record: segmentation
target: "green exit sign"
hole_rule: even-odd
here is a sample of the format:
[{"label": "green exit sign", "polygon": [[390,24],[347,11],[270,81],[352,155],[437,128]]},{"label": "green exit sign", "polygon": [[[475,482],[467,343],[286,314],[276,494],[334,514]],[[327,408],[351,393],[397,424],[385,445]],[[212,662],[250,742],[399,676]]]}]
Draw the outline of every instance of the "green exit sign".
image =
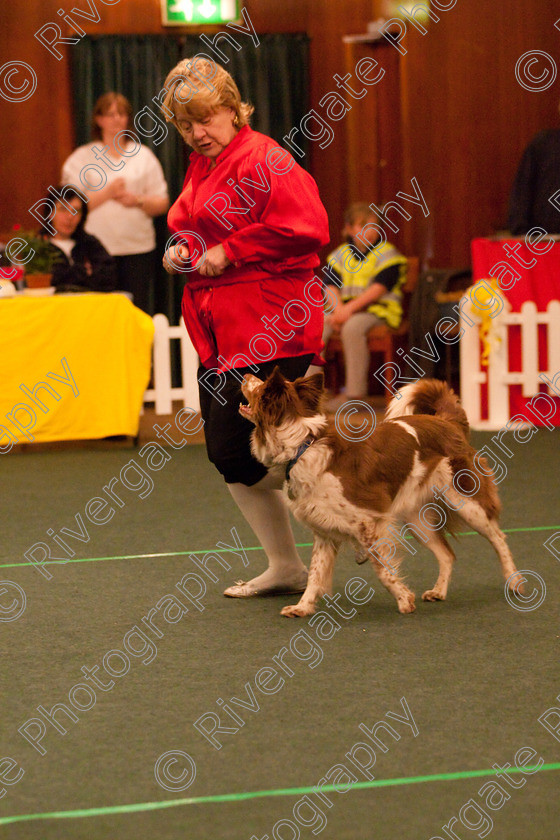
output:
[{"label": "green exit sign", "polygon": [[183,25],[219,24],[240,20],[239,0],[162,0],[162,20],[164,25]]}]

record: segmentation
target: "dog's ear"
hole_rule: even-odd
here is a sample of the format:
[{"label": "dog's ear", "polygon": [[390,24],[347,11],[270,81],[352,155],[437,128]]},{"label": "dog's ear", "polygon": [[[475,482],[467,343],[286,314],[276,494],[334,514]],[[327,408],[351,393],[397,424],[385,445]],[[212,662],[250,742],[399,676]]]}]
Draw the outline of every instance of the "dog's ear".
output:
[{"label": "dog's ear", "polygon": [[277,364],[265,381],[266,391],[270,393],[281,393],[285,388],[286,379],[281,372],[279,367]]},{"label": "dog's ear", "polygon": [[323,393],[324,383],[324,375],[322,371],[309,377],[296,379],[294,385],[299,398],[306,410],[314,414],[319,411],[321,398]]},{"label": "dog's ear", "polygon": [[279,366],[276,366],[273,371],[267,378],[262,389],[260,401],[261,411],[266,418],[267,422],[274,426],[279,424],[283,421],[288,407],[289,397],[289,388],[291,385],[281,372]]}]

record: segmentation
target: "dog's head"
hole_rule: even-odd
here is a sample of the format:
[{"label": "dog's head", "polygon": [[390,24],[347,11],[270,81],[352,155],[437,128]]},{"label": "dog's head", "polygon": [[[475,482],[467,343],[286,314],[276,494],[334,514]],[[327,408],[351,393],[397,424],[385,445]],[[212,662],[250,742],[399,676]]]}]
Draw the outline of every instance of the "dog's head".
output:
[{"label": "dog's head", "polygon": [[319,373],[307,378],[298,378],[292,382],[284,377],[277,366],[265,381],[251,374],[246,375],[241,386],[241,391],[248,404],[240,404],[239,413],[255,425],[252,440],[253,454],[265,465],[287,461],[293,456],[293,452],[309,434],[319,431],[327,422],[321,411],[321,400],[323,393],[323,374]]}]

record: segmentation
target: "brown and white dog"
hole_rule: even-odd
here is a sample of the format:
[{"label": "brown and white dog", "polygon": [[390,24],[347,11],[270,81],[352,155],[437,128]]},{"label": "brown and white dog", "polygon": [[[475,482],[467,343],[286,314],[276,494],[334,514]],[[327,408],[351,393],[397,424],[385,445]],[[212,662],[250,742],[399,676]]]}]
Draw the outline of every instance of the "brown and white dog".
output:
[{"label": "brown and white dog", "polygon": [[444,537],[462,520],[490,541],[499,558],[504,576],[512,590],[522,592],[521,581],[497,518],[501,507],[492,474],[486,463],[468,443],[469,429],[467,417],[456,395],[444,382],[424,379],[402,388],[389,405],[383,420],[366,440],[354,441],[338,431],[336,421],[322,413],[323,373],[289,382],[277,369],[264,381],[247,374],[241,389],[249,405],[240,405],[240,413],[256,425],[252,435],[252,452],[265,466],[286,468],[287,480],[284,485],[293,515],[314,530],[314,543],[307,587],[298,604],[281,610],[284,616],[303,616],[313,614],[317,600],[325,593],[331,594],[334,561],[342,541],[349,539],[370,559],[381,582],[395,598],[401,614],[415,611],[415,596],[398,575],[399,560],[395,550],[399,541],[397,523],[409,523],[408,529],[431,550],[439,562],[439,575],[434,587],[423,594],[424,601],[445,600],[455,555]]}]

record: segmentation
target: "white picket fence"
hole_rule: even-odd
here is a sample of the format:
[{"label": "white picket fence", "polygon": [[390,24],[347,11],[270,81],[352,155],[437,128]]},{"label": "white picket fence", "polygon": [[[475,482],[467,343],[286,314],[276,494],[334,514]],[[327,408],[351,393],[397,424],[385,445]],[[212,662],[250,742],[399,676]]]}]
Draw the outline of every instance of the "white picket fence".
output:
[{"label": "white picket fence", "polygon": [[[487,368],[481,366],[478,322],[473,326],[469,324],[462,312],[461,325],[464,331],[460,341],[461,400],[472,428],[483,430],[499,430],[510,420],[509,397],[509,386],[521,384],[523,397],[530,398],[538,393],[542,384],[538,374],[545,374],[550,379],[560,371],[560,300],[549,301],[547,311],[538,311],[535,303],[531,301],[524,302],[519,313],[503,312],[496,317],[496,324],[492,324],[491,349]],[[508,364],[509,329],[514,325],[520,326],[522,371],[510,371]],[[544,324],[547,328],[548,370],[540,369],[538,347],[538,324]],[[488,383],[488,419],[482,420],[481,403],[481,385]],[[468,303],[465,307],[469,320],[475,320]],[[553,392],[548,390],[549,395],[554,396]]]},{"label": "white picket fence", "polygon": [[[181,401],[185,406],[200,412],[200,403],[196,376],[199,363],[199,359],[184,325],[182,317],[178,326],[170,326],[167,317],[162,314],[156,314],[153,318],[155,330],[153,348],[153,387],[145,391],[143,403],[155,403],[155,414],[172,414],[172,401]],[[171,362],[171,340],[180,340],[181,378],[181,385],[177,387],[172,387]]]}]

